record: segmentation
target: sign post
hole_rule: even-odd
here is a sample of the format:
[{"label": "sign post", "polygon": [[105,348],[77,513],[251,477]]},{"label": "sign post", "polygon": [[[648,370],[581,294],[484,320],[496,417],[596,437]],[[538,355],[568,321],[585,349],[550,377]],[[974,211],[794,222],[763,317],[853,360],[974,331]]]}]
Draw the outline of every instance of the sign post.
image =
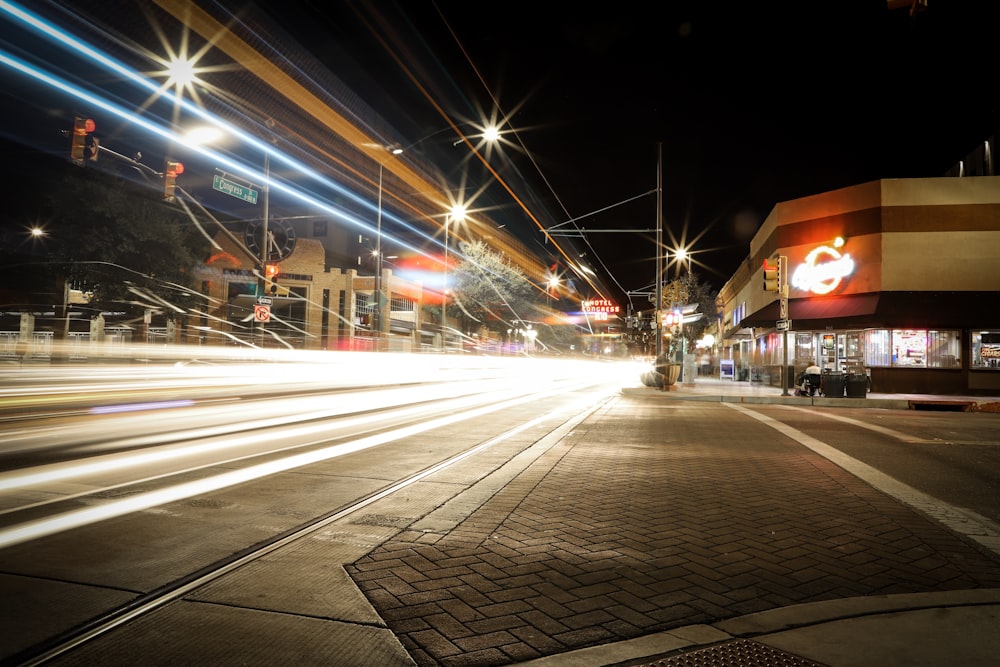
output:
[{"label": "sign post", "polygon": [[788,371],[788,331],[791,325],[791,321],[788,317],[788,261],[787,256],[779,256],[779,274],[781,278],[779,308],[781,319],[777,324],[777,329],[782,331],[783,345],[782,355],[783,359],[781,370],[782,396],[790,396],[788,386],[789,382]]}]

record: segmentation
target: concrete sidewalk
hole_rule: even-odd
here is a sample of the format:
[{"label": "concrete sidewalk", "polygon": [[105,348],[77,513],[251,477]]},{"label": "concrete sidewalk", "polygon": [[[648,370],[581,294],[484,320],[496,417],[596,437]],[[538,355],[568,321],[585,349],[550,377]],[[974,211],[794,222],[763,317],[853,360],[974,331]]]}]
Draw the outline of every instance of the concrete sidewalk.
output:
[{"label": "concrete sidewalk", "polygon": [[[995,665],[1000,654],[1000,555],[972,544],[831,463],[792,444],[774,443],[762,452],[746,449],[719,433],[751,427],[734,412],[709,407],[670,413],[669,422],[684,438],[665,437],[662,400],[820,404],[831,399],[783,396],[778,388],[700,378],[668,392],[637,385],[622,388],[622,397],[592,414],[556,442],[541,446],[529,463],[522,461],[485,495],[481,505],[452,526],[430,514],[346,568],[419,666],[500,665],[521,663],[544,667],[602,667],[632,665],[821,665],[829,667]],[[911,400],[934,400],[937,396],[870,396],[864,399],[840,399],[836,404],[909,409]],[[672,490],[667,494],[641,492],[656,486]]]},{"label": "concrete sidewalk", "polygon": [[[958,665],[973,667],[1000,665],[1000,588],[860,597],[789,606],[703,625],[692,625],[627,641],[550,656],[525,663],[537,667],[679,666],[684,665],[720,666],[819,665],[826,667],[940,667]],[[665,391],[637,384],[623,388],[624,395],[724,402],[810,404],[831,406],[906,409],[925,407],[960,409],[971,404],[974,408],[1000,402],[998,397],[914,394],[896,395],[869,393],[866,398],[835,399],[783,396],[780,387],[699,377],[692,383],[680,383]]]},{"label": "concrete sidewalk", "polygon": [[863,398],[838,398],[795,396],[792,389],[784,396],[780,387],[753,382],[725,380],[714,377],[696,376],[693,382],[679,382],[665,390],[644,386],[637,377],[634,384],[624,386],[622,390],[625,395],[659,395],[670,398],[732,402],[759,403],[775,403],[795,405],[811,405],[833,407],[860,407],[894,409],[933,409],[963,411],[997,411],[994,407],[1000,405],[1000,396],[947,395],[933,394],[903,393],[893,394],[870,392]]}]

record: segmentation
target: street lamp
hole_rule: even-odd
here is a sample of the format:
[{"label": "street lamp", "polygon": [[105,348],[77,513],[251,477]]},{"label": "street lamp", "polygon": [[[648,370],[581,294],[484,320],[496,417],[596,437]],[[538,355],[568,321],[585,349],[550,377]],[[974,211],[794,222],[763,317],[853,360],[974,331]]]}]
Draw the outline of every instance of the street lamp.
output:
[{"label": "street lamp", "polygon": [[377,232],[375,253],[376,257],[376,262],[373,293],[374,305],[372,323],[375,336],[375,351],[381,351],[382,329],[382,308],[381,287],[382,265],[382,253],[381,246],[382,234],[381,230],[382,222],[383,171],[383,165],[380,161],[379,171],[377,213]]},{"label": "street lamp", "polygon": [[557,288],[559,284],[559,280],[557,276],[553,276],[548,279],[546,294],[547,294],[547,307],[551,309],[551,304],[552,292]]},{"label": "street lamp", "polygon": [[449,249],[450,245],[449,236],[450,223],[453,219],[460,222],[464,220],[466,212],[464,206],[456,203],[445,217],[444,258],[444,266],[442,288],[442,323],[445,327],[445,331],[443,335],[443,343],[446,352],[448,348],[447,339],[447,331],[448,281],[449,259]]}]

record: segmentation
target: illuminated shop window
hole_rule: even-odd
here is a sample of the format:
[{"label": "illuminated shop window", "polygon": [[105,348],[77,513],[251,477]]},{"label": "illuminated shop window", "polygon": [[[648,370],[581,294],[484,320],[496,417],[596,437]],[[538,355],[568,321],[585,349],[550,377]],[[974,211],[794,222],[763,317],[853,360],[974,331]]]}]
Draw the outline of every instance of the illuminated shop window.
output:
[{"label": "illuminated shop window", "polygon": [[960,364],[960,335],[958,331],[892,330],[892,366],[897,367],[946,368],[957,368]]},{"label": "illuminated shop window", "polygon": [[933,368],[957,368],[961,366],[961,347],[960,343],[961,335],[958,330],[946,330],[942,331],[927,331],[927,366]]},{"label": "illuminated shop window", "polygon": [[873,330],[864,331],[863,342],[864,362],[867,367],[932,368],[957,368],[961,366],[961,357],[960,332],[956,330]]},{"label": "illuminated shop window", "polygon": [[869,367],[889,367],[891,363],[891,349],[890,334],[889,330],[875,329],[864,331],[864,343],[865,365]]},{"label": "illuminated shop window", "polygon": [[1000,330],[974,332],[971,337],[971,367],[979,369],[995,369],[1000,370]]}]

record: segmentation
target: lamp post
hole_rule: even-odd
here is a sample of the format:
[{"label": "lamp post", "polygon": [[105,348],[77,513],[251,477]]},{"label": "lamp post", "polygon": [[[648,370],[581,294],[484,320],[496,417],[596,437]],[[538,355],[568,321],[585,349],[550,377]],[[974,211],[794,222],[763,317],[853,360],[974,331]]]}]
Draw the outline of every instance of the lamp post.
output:
[{"label": "lamp post", "polygon": [[383,179],[383,165],[380,161],[379,168],[378,197],[377,206],[377,232],[375,253],[376,260],[373,295],[374,303],[372,322],[375,339],[375,351],[382,351],[382,301],[381,292],[382,258],[381,242]]},{"label": "lamp post", "polygon": [[447,317],[448,295],[449,257],[450,240],[449,236],[450,224],[452,220],[461,221],[465,219],[465,210],[463,206],[459,205],[455,205],[445,217],[444,258],[444,266],[442,290],[442,323],[445,328],[443,335],[443,343],[446,353],[448,349],[448,340],[447,331],[448,321]]}]

